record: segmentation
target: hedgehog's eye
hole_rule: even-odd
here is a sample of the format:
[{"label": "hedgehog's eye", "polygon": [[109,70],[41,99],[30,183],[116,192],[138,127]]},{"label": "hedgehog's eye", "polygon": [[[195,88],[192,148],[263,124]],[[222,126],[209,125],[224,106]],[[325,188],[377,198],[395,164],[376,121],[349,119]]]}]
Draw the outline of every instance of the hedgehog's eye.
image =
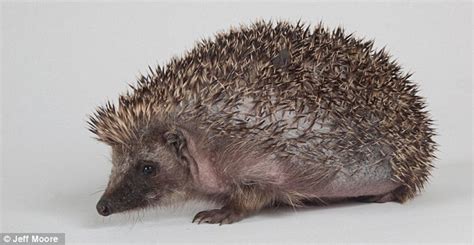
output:
[{"label": "hedgehog's eye", "polygon": [[152,162],[148,161],[140,161],[139,163],[141,174],[149,176],[152,175],[154,175],[156,171],[156,164]]},{"label": "hedgehog's eye", "polygon": [[155,171],[155,167],[151,165],[144,165],[142,169],[142,173],[145,175],[152,175]]}]

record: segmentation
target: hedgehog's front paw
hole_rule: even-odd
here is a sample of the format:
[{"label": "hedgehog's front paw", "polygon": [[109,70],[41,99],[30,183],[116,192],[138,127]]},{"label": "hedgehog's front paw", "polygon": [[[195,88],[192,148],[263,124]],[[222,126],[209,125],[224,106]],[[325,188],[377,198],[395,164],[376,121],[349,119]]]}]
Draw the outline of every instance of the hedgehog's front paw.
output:
[{"label": "hedgehog's front paw", "polygon": [[225,208],[202,211],[196,214],[192,222],[196,222],[199,224],[204,223],[217,224],[217,223],[221,225],[224,224],[230,224],[239,221],[245,216],[244,212],[240,212],[229,208]]}]

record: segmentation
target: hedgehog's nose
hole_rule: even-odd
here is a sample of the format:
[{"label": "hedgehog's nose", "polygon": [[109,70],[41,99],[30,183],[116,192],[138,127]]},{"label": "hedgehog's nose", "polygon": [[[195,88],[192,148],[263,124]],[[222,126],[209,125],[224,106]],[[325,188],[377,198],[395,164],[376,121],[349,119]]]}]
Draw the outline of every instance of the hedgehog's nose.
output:
[{"label": "hedgehog's nose", "polygon": [[102,199],[97,203],[96,208],[99,214],[103,216],[107,216],[111,214],[111,209],[110,205],[107,200]]}]

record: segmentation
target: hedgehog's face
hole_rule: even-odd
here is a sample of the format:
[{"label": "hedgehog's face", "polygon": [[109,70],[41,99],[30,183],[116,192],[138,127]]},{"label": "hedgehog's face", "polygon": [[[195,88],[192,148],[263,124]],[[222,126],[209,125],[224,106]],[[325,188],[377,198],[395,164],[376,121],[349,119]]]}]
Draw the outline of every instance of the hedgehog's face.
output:
[{"label": "hedgehog's face", "polygon": [[188,178],[189,172],[178,153],[183,144],[179,135],[175,133],[168,132],[164,133],[154,131],[144,136],[140,137],[140,142],[125,146],[120,145],[112,146],[112,171],[107,188],[97,205],[97,211],[102,215],[107,216],[111,214],[156,205],[161,205],[175,202],[179,199],[183,199],[186,193],[185,188]]}]

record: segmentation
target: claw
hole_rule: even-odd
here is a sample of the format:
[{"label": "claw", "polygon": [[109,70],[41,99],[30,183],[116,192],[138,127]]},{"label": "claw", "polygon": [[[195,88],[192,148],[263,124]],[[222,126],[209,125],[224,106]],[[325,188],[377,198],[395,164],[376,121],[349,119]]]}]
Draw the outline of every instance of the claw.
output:
[{"label": "claw", "polygon": [[217,209],[198,212],[193,219],[192,223],[195,223],[197,221],[198,224],[204,223],[217,224],[221,225],[226,224],[230,224],[237,221],[241,220],[244,216],[242,212],[238,212],[234,210],[225,208],[221,208],[223,209]]}]

